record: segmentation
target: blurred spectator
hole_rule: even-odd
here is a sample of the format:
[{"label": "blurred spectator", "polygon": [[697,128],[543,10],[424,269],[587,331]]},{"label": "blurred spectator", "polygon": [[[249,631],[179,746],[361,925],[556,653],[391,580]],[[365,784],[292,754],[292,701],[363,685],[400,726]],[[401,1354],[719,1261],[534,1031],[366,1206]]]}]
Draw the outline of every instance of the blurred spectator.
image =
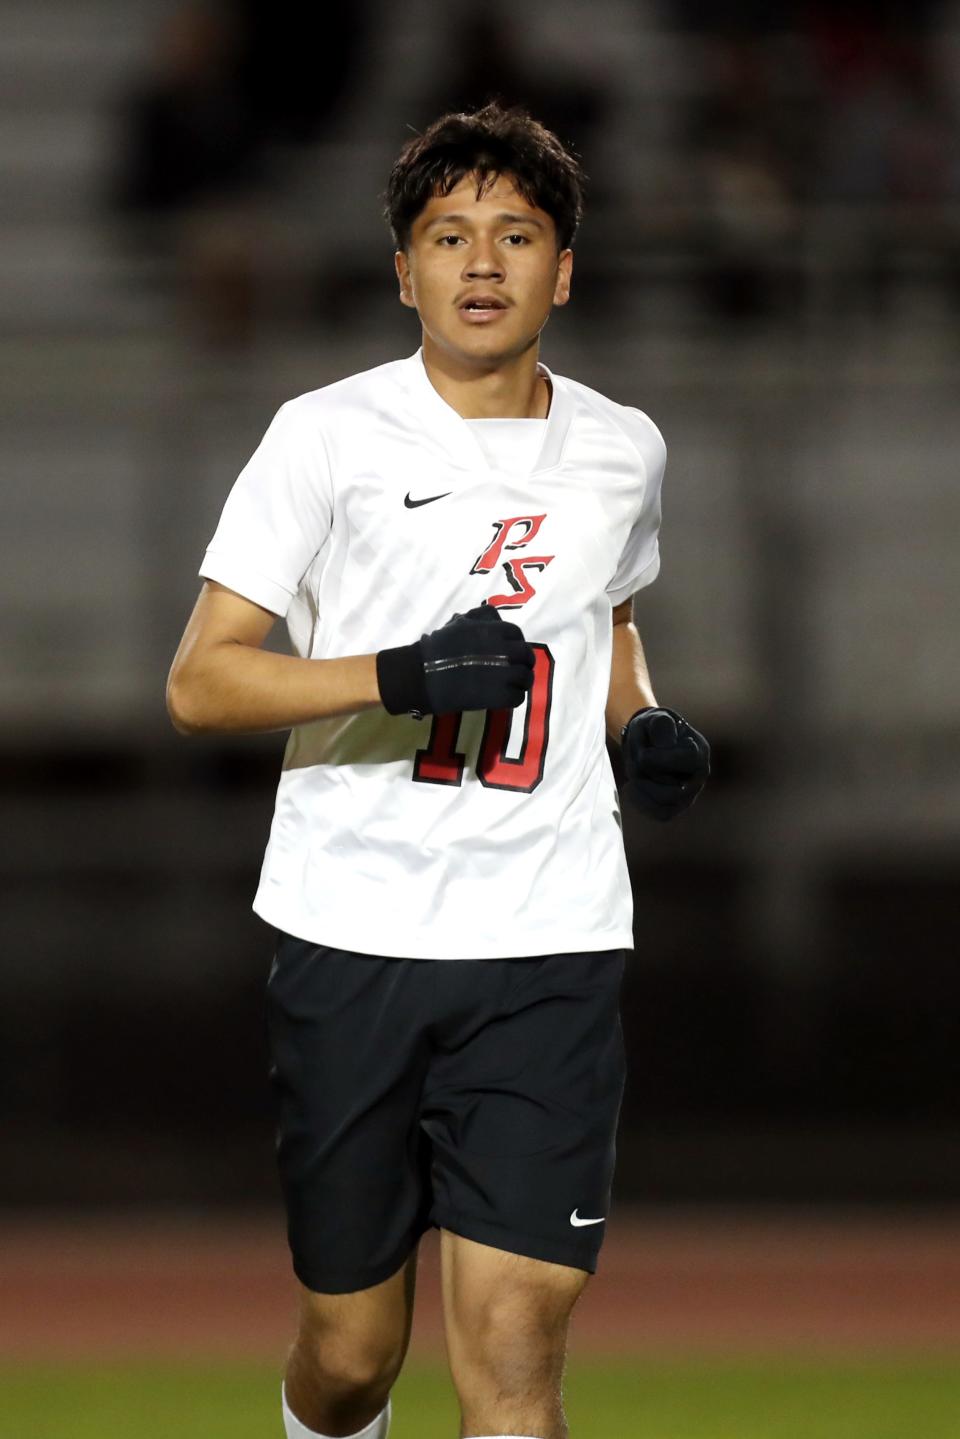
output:
[{"label": "blurred spectator", "polygon": [[118,202],[132,210],[169,211],[248,184],[256,174],[254,131],[237,78],[238,31],[224,11],[204,4],[187,3],[171,14],[161,34],[154,75],[132,93],[122,107],[124,149],[117,186]]},{"label": "blurred spectator", "polygon": [[370,27],[370,0],[353,0],[348,4],[306,6],[299,0],[235,0],[233,7],[239,26],[238,69],[239,90],[258,138],[281,143],[308,143],[328,138],[325,133],[353,89],[364,58]]},{"label": "blurred spectator", "polygon": [[273,232],[273,195],[283,180],[282,146],[322,141],[349,91],[361,56],[369,9],[368,0],[353,0],[351,6],[307,9],[288,0],[238,0],[225,4],[188,0],[173,12],[162,29],[154,71],[120,106],[121,149],[114,188],[114,202],[122,212],[141,222],[137,236],[152,253],[169,254],[187,303],[188,322],[210,343],[239,344],[252,339],[264,287],[282,261]]},{"label": "blurred spectator", "polygon": [[908,19],[901,13],[890,17],[890,7],[848,2],[843,4],[809,4],[805,18],[821,78],[829,121],[823,143],[822,193],[845,200],[928,200],[942,197],[946,185],[950,155],[947,111],[941,106],[929,61],[927,26],[936,7],[928,1],[911,7]]},{"label": "blurred spectator", "polygon": [[[849,256],[849,264],[863,275],[865,292],[877,313],[887,305],[897,280],[906,271],[955,286],[959,238],[945,206],[956,190],[956,122],[932,64],[933,24],[941,7],[936,0],[921,0],[917,5],[871,5],[862,0],[825,4],[818,0],[805,6],[805,18],[823,97],[817,197],[838,208],[833,243]],[[838,299],[845,291],[848,304],[852,287],[840,285]]]},{"label": "blurred spectator", "polygon": [[590,149],[594,135],[603,122],[607,108],[607,96],[600,75],[593,75],[571,54],[569,68],[556,69],[555,55],[549,65],[537,62],[535,45],[524,51],[523,40],[530,39],[530,14],[519,14],[500,5],[490,4],[458,13],[447,40],[447,50],[453,61],[440,83],[426,96],[422,107],[424,123],[449,110],[463,111],[479,107],[494,97],[508,104],[520,104],[581,155]]},{"label": "blurred spectator", "polygon": [[133,234],[151,256],[171,258],[185,300],[188,325],[207,341],[226,345],[249,339],[256,305],[257,261],[251,250],[249,214],[260,170],[255,132],[237,79],[239,29],[224,8],[186,2],[169,17],[161,33],[154,72],[120,106],[121,148],[115,192],[118,207],[141,225]]},{"label": "blurred spectator", "polygon": [[703,293],[710,311],[744,321],[780,311],[801,294],[790,279],[800,273],[799,248],[803,239],[821,274],[829,275],[827,307],[856,304],[859,291],[877,306],[883,304],[907,255],[914,270],[949,281],[957,266],[957,238],[943,204],[956,189],[956,123],[931,66],[933,28],[942,7],[938,0],[876,4],[863,0],[805,0],[772,9],[747,0],[718,10],[701,0],[664,0],[664,8],[682,28],[700,32],[704,66],[688,108],[685,140],[694,161],[696,200],[702,216],[699,239],[703,261]]},{"label": "blurred spectator", "polygon": [[796,4],[788,0],[782,0],[773,7],[764,0],[739,0],[719,6],[709,0],[663,0],[662,7],[665,19],[684,30],[722,35],[736,34],[758,36],[793,29],[796,18]]},{"label": "blurred spectator", "polygon": [[689,106],[685,140],[691,152],[703,219],[700,238],[703,250],[702,294],[711,313],[744,322],[779,312],[796,294],[790,286],[792,250],[799,224],[797,204],[803,166],[803,95],[785,84],[781,69],[782,53],[752,35],[714,36],[705,41],[703,84]]}]

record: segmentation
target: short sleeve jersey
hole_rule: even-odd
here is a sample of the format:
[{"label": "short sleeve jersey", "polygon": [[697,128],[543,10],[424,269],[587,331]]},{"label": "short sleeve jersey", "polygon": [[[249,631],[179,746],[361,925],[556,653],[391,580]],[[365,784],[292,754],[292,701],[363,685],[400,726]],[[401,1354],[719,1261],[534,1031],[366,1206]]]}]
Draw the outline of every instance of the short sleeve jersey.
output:
[{"label": "short sleeve jersey", "polygon": [[611,664],[612,608],[656,578],[664,442],[649,417],[542,367],[553,395],[534,464],[496,463],[473,429],[433,388],[419,352],[307,394],[283,404],[228,498],[199,573],[286,619],[295,652],[316,659],[363,654],[413,641],[473,607],[488,603],[520,627],[536,655],[532,689],[520,708],[429,717],[390,716],[381,708],[296,726],[287,743],[272,826],[254,909],[269,924],[306,940],[365,953],[439,960],[523,956],[632,946],[632,906],[615,785],[605,745],[605,711]]}]

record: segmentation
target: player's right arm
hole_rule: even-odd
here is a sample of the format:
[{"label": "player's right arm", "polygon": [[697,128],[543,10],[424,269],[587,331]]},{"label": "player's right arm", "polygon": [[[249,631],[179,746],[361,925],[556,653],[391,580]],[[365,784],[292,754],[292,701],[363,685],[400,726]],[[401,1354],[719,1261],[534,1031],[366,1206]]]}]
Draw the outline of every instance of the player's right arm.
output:
[{"label": "player's right arm", "polygon": [[274,653],[262,648],[277,617],[270,611],[217,583],[206,581],[203,586],[175,656],[167,683],[167,705],[174,727],[183,734],[218,733],[252,733],[279,730],[314,719],[360,712],[381,705],[375,654],[316,660]]},{"label": "player's right arm", "polygon": [[173,661],[167,685],[167,706],[175,727],[182,733],[250,733],[284,729],[312,720],[355,713],[382,705],[391,714],[432,714],[519,706],[532,684],[534,656],[517,625],[503,621],[497,610],[486,605],[457,615],[419,640],[370,654],[324,659],[298,658],[266,651],[262,647],[277,616],[218,583],[206,581]]}]

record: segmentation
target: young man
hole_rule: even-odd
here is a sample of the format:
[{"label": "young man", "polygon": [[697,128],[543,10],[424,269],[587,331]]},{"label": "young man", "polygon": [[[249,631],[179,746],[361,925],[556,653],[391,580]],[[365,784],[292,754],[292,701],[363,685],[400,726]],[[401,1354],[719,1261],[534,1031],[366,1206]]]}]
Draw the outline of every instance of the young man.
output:
[{"label": "young man", "polygon": [[[255,910],[280,932],[267,990],[272,1072],[279,1102],[278,1157],[302,1316],[281,1396],[288,1439],[350,1435],[386,1439],[391,1391],[409,1339],[418,1238],[431,1225],[440,1228],[446,1330],[464,1437],[566,1439],[560,1389],[568,1315],[595,1266],[607,1215],[624,1066],[617,1004],[624,949],[632,944],[630,893],[605,732],[622,739],[629,785],[646,812],[665,820],[691,804],[708,776],[708,745],[676,712],[657,708],[631,612],[631,595],[655,577],[664,444],[652,421],[540,365],[539,336],[553,306],[567,303],[583,177],[557,139],[523,112],[491,105],[471,115],[446,115],[402,150],[386,195],[402,303],[419,312],[421,351],[284,404],[230,495],[200,572],[206,581],[171,670],[167,703],[184,733],[291,729]],[[287,618],[295,656],[260,648],[278,615]]]}]

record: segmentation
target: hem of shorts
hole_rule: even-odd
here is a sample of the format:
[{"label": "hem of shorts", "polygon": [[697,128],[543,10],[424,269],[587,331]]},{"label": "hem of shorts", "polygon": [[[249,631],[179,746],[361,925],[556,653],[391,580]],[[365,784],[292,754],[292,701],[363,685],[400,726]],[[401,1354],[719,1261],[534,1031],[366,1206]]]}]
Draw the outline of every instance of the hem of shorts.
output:
[{"label": "hem of shorts", "polygon": [[485,1220],[435,1210],[433,1221],[435,1226],[479,1243],[521,1256],[581,1269],[590,1274],[596,1273],[598,1262],[598,1250],[586,1251],[580,1247],[526,1233]]},{"label": "hem of shorts", "polygon": [[341,1270],[324,1272],[299,1263],[294,1255],[292,1259],[292,1268],[297,1279],[313,1292],[323,1294],[348,1294],[371,1288],[387,1280],[400,1270],[423,1236],[432,1226],[432,1222],[426,1222],[420,1230],[415,1230],[394,1252],[390,1259],[379,1265],[362,1270],[347,1272]]},{"label": "hem of shorts", "polygon": [[434,960],[470,960],[541,957],[553,954],[599,952],[634,948],[633,932],[623,929],[575,934],[568,930],[517,940],[515,946],[508,949],[501,947],[464,946],[462,934],[450,937],[449,946],[437,941],[435,932],[424,933],[423,941],[398,942],[391,934],[367,937],[352,928],[340,930],[322,918],[316,924],[311,918],[281,913],[279,907],[272,904],[269,897],[258,892],[252,907],[259,918],[276,929],[309,943],[377,957]]}]

